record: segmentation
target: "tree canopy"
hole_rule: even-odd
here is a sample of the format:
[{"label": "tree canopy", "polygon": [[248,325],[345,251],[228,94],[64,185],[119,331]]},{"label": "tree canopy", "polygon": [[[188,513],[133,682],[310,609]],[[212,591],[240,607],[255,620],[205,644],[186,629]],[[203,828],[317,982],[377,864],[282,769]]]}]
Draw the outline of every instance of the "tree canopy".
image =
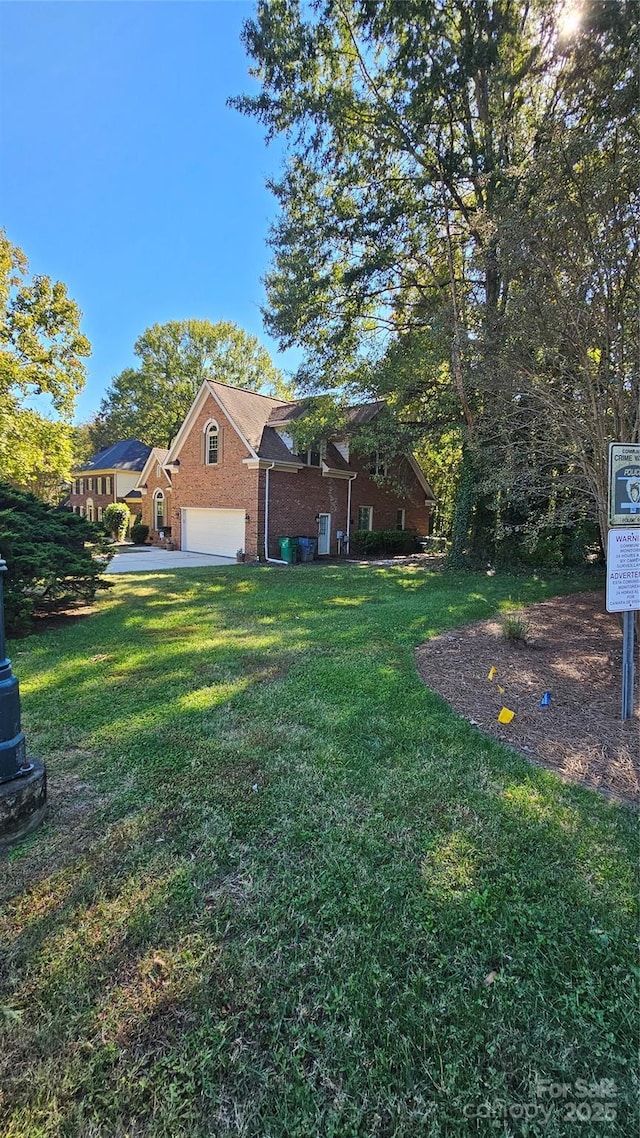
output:
[{"label": "tree canopy", "polygon": [[134,351],[140,362],[138,368],[128,368],[114,378],[101,404],[100,411],[92,427],[93,443],[100,448],[127,437],[136,437],[151,446],[168,446],[181,424],[202,382],[207,378],[251,390],[267,389],[271,394],[287,390],[282,376],[257,338],[230,322],[213,323],[207,320],[186,320],[153,325],[135,342]]},{"label": "tree canopy", "polygon": [[[3,229],[0,234],[0,446],[2,451],[4,476],[17,485],[34,491],[51,501],[57,500],[61,483],[68,477],[72,461],[72,429],[70,425],[76,396],[84,386],[86,371],[84,361],[90,354],[89,342],[80,330],[81,313],[74,301],[69,298],[65,285],[42,275],[29,276],[28,263],[23,251],[12,244]],[[48,397],[57,419],[46,418],[31,405],[41,396]]]},{"label": "tree canopy", "polygon": [[271,240],[275,257],[267,279],[266,325],[284,346],[302,345],[308,355],[297,378],[311,390],[341,389],[387,399],[400,430],[427,445],[458,431],[462,449],[458,528],[462,543],[490,530],[493,544],[527,528],[530,536],[550,521],[574,520],[596,504],[603,519],[605,439],[637,437],[639,390],[637,367],[638,240],[637,5],[584,0],[581,25],[572,36],[563,34],[560,0],[535,0],[523,6],[504,0],[333,0],[262,0],[243,33],[261,88],[257,95],[233,100],[241,110],[259,117],[269,136],[283,133],[289,146],[282,175],[272,185],[281,209]]}]

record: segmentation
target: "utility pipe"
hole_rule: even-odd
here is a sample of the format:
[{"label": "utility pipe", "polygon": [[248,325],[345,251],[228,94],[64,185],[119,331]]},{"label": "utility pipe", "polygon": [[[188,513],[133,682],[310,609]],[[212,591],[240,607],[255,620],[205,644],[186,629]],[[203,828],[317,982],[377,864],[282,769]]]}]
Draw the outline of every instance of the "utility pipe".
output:
[{"label": "utility pipe", "polygon": [[265,478],[265,505],[264,528],[264,553],[266,562],[283,565],[288,565],[286,561],[269,557],[268,546],[269,512],[269,476],[270,472],[275,466],[275,462],[272,462],[270,466],[265,468],[266,477]]},{"label": "utility pipe", "polygon": [[357,477],[357,473],[350,475],[348,481],[348,500],[347,504],[346,527],[345,533],[346,537],[346,545],[347,555],[350,555],[350,521],[351,499],[351,489],[353,480]]}]

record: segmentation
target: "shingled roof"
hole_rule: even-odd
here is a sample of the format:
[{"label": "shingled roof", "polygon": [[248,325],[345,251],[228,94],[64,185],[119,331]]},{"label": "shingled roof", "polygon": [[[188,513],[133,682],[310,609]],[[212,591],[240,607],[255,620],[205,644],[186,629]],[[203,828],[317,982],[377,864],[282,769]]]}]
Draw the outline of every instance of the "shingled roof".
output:
[{"label": "shingled roof", "polygon": [[116,443],[100,451],[81,466],[74,469],[79,473],[118,469],[116,470],[142,471],[152,448],[136,439],[128,439]]},{"label": "shingled roof", "polygon": [[[305,465],[292,450],[278,428],[285,432],[288,425],[303,416],[313,405],[313,397],[295,401],[287,401],[229,385],[212,380],[204,382],[170,450],[167,461],[168,469],[176,461],[196,415],[202,407],[207,391],[214,396],[241,436],[258,458],[300,468]],[[349,434],[373,418],[386,406],[383,400],[370,403],[356,405],[346,410],[343,434]],[[331,470],[347,473],[351,470],[350,465],[329,441],[326,453],[327,464]]]},{"label": "shingled roof", "polygon": [[[269,426],[285,426],[296,421],[313,408],[314,397],[309,397],[298,401],[287,403],[283,403],[272,411],[268,421]],[[346,424],[348,428],[358,427],[370,421],[386,406],[384,401],[380,400],[368,403],[354,405],[345,409]]]},{"label": "shingled roof", "polygon": [[242,389],[219,383],[215,381],[209,381],[209,385],[252,448],[258,452],[266,423],[276,408],[288,406],[283,401]]}]

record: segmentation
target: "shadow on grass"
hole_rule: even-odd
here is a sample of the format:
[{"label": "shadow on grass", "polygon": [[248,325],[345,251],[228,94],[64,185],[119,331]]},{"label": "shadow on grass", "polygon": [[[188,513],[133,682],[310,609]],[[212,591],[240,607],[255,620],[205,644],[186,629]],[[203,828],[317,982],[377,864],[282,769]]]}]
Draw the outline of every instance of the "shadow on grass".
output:
[{"label": "shadow on grass", "polygon": [[[133,593],[123,608],[96,621],[92,639],[70,628],[52,652],[39,645],[27,683],[31,719],[57,747],[52,766],[89,772],[104,798],[83,816],[59,814],[6,862],[2,1002],[23,1016],[7,1023],[0,1064],[10,1135],[188,1135],[464,1135],[470,1132],[465,1109],[480,1102],[530,1103],[537,1075],[561,1082],[601,1078],[615,1081],[617,1116],[608,1133],[632,1133],[634,1105],[628,1076],[635,1033],[631,988],[635,837],[629,814],[559,780],[471,729],[421,686],[410,650],[428,627],[445,628],[456,613],[479,618],[506,597],[512,583],[469,586],[467,601],[432,583],[409,589],[388,574],[379,577],[374,604],[370,577],[308,573],[299,594],[264,571],[269,592],[228,590],[212,612],[195,579],[158,606],[153,592]],[[114,656],[112,676],[87,672],[88,653]],[[76,702],[79,713],[63,726],[48,718]],[[566,1125],[558,1109],[543,1133],[561,1136]],[[162,612],[157,629],[126,622]],[[67,654],[70,670],[58,672],[53,657]],[[348,603],[336,603],[338,578]],[[68,740],[79,752],[64,757]]]}]

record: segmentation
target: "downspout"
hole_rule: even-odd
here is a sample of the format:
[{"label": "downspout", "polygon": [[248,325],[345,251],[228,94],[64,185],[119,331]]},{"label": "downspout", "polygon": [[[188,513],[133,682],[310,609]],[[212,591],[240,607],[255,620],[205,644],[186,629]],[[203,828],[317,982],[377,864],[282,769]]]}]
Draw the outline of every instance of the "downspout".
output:
[{"label": "downspout", "polygon": [[357,477],[357,473],[350,475],[348,481],[348,500],[347,504],[346,527],[345,531],[347,555],[350,555],[350,521],[351,499],[351,489],[353,480]]},{"label": "downspout", "polygon": [[269,509],[269,477],[270,471],[275,467],[275,462],[272,462],[271,465],[265,468],[265,502],[264,525],[264,554],[266,562],[284,565],[289,564],[282,560],[269,557],[268,548]]}]

